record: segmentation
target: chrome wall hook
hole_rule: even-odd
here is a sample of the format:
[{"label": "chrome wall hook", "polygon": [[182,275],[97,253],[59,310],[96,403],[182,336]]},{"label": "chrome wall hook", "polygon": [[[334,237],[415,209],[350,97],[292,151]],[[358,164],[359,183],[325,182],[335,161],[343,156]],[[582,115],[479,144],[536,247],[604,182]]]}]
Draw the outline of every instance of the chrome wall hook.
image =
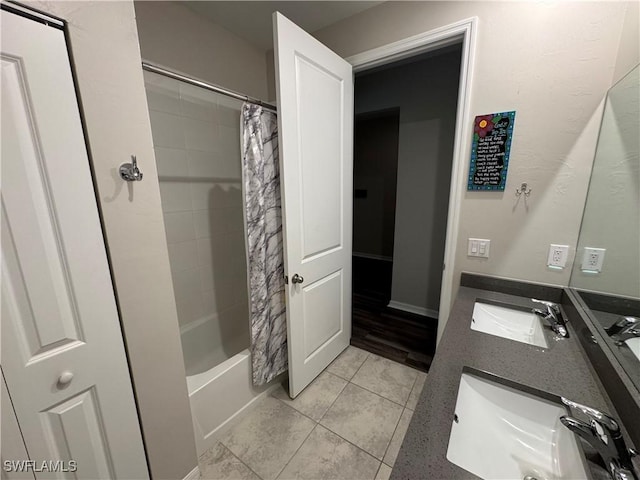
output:
[{"label": "chrome wall hook", "polygon": [[137,181],[141,181],[143,177],[143,174],[138,167],[137,164],[136,155],[131,155],[132,163],[124,163],[120,165],[119,169],[119,173],[122,179],[130,182]]},{"label": "chrome wall hook", "polygon": [[526,182],[521,184],[520,188],[516,189],[516,196],[519,197],[523,194],[527,197],[531,194],[532,189],[530,187],[528,190],[528,185]]}]

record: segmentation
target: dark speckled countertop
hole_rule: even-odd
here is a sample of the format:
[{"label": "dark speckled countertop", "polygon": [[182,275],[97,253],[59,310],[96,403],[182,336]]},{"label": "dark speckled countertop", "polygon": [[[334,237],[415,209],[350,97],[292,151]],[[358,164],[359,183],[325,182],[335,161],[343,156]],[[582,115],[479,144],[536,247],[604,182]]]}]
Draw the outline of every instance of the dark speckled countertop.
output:
[{"label": "dark speckled countertop", "polygon": [[[570,322],[569,326],[570,338],[550,342],[550,348],[546,349],[471,330],[470,325],[475,301],[479,299],[530,308],[534,306],[529,298],[462,286],[460,290],[419,401],[391,474],[391,480],[410,479],[477,479],[474,475],[448,461],[446,455],[461,373],[465,366],[484,371],[516,383],[558,396],[562,396],[616,415],[610,402],[601,389],[601,385],[584,352]],[[549,290],[546,296],[537,297],[558,302],[563,293],[561,289]],[[526,292],[533,296],[540,292]]]}]

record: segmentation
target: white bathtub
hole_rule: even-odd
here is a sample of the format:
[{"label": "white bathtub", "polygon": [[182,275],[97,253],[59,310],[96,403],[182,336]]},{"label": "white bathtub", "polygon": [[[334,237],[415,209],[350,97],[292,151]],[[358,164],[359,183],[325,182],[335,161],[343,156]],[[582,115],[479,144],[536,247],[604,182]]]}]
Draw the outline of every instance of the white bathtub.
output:
[{"label": "white bathtub", "polygon": [[218,324],[216,318],[206,318],[192,323],[183,328],[181,332],[186,365],[188,373],[187,382],[198,455],[202,454],[215,443],[222,433],[235,424],[251,407],[254,402],[274,388],[282,381],[281,377],[261,387],[253,387],[250,351],[246,348],[229,358],[228,353],[242,344],[248,346],[248,331],[239,331],[235,341],[227,336],[225,340],[225,351],[221,348],[211,349]]}]

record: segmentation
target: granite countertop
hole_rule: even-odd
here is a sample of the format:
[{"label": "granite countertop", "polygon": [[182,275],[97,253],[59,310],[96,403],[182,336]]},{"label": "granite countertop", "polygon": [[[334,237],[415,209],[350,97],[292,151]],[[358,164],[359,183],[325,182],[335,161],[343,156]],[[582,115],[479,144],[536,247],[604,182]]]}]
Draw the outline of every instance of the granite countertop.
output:
[{"label": "granite countertop", "polygon": [[[391,474],[391,480],[410,479],[477,479],[478,477],[448,461],[446,455],[461,374],[464,366],[492,374],[516,383],[558,396],[562,396],[610,413],[615,416],[615,411],[608,398],[603,393],[596,376],[569,321],[570,338],[550,342],[550,348],[546,349],[471,330],[470,325],[474,304],[477,299],[530,308],[534,306],[529,298],[462,286],[459,291],[446,328],[414,414]],[[538,296],[556,302],[562,294],[562,289],[556,289],[557,298]]]}]

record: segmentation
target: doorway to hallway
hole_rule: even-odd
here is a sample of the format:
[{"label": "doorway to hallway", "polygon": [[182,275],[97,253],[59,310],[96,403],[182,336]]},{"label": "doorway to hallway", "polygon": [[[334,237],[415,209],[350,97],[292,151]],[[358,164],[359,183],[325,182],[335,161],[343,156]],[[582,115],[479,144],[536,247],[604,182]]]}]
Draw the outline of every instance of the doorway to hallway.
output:
[{"label": "doorway to hallway", "polygon": [[447,224],[462,49],[459,43],[358,73],[355,82],[354,200],[353,261],[353,327],[351,344],[424,371],[429,369],[435,350]]}]

